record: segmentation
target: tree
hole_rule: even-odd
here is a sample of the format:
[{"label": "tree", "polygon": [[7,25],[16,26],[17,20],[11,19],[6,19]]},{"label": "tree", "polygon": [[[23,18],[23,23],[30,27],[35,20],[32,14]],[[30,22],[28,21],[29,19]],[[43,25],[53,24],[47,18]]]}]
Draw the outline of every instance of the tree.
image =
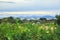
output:
[{"label": "tree", "polygon": [[43,23],[41,24],[46,23],[46,20],[48,19],[44,18],[40,18],[39,21],[40,19],[40,23]]},{"label": "tree", "polygon": [[60,24],[60,15],[56,15],[56,22],[59,26]]},{"label": "tree", "polygon": [[17,23],[21,23],[21,19],[20,18],[16,18],[15,21]]},{"label": "tree", "polygon": [[46,22],[46,18],[42,18],[38,19],[43,21],[44,19]]}]

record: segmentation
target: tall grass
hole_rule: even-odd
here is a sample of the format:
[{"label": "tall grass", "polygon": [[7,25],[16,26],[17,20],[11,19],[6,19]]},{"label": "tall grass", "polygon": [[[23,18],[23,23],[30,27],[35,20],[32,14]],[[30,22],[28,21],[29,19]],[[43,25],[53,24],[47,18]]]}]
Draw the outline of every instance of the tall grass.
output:
[{"label": "tall grass", "polygon": [[13,22],[13,24],[8,22],[6,23],[1,23],[0,26],[0,40],[60,40],[60,32],[59,28],[60,28],[58,25],[54,25],[53,23],[39,24],[35,23],[25,23],[21,24],[17,22],[14,24]]}]

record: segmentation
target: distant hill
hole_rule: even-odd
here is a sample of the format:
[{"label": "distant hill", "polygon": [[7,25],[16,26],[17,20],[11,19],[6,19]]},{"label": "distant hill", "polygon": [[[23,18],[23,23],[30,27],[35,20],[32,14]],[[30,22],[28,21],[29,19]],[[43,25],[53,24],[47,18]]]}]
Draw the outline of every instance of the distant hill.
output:
[{"label": "distant hill", "polygon": [[18,18],[24,18],[31,19],[32,18],[37,19],[42,18],[53,19],[55,18],[55,16],[47,15],[19,15]]},{"label": "distant hill", "polygon": [[32,19],[30,18],[37,19],[42,18],[53,19],[55,18],[55,16],[49,15],[37,14],[29,14],[31,15],[27,14],[1,14],[0,17],[1,18],[12,16],[12,17],[17,18],[17,17],[19,18],[23,18]]},{"label": "distant hill", "polygon": [[42,18],[53,19],[55,19],[55,16],[45,15],[46,16],[42,16]]}]

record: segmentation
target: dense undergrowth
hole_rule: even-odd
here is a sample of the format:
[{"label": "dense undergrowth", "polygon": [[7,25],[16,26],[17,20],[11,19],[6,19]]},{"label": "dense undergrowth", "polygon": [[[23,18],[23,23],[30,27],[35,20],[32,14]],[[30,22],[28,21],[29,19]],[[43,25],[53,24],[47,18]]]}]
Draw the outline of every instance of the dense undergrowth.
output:
[{"label": "dense undergrowth", "polygon": [[47,20],[44,18],[37,20],[29,20],[23,19],[25,20],[20,20],[19,18],[13,19],[15,18],[11,17],[0,19],[0,40],[60,40],[60,16],[57,16],[56,19],[52,20]]},{"label": "dense undergrowth", "polygon": [[35,23],[25,23],[19,24],[21,23],[14,23],[16,24],[12,23],[6,22],[8,23],[1,23],[0,26],[0,40],[60,40],[60,27],[59,26],[54,24],[55,23],[47,23],[43,24]]}]

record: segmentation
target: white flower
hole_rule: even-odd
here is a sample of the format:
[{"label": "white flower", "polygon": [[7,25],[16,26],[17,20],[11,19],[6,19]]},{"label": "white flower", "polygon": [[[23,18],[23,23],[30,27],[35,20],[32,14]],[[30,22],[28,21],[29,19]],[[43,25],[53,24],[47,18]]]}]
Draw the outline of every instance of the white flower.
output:
[{"label": "white flower", "polygon": [[44,26],[46,27],[46,30],[48,30],[48,26]]},{"label": "white flower", "polygon": [[52,32],[54,29],[52,26],[51,28]]},{"label": "white flower", "polygon": [[57,29],[56,26],[55,29]]},{"label": "white flower", "polygon": [[33,26],[35,23],[32,23]]}]

